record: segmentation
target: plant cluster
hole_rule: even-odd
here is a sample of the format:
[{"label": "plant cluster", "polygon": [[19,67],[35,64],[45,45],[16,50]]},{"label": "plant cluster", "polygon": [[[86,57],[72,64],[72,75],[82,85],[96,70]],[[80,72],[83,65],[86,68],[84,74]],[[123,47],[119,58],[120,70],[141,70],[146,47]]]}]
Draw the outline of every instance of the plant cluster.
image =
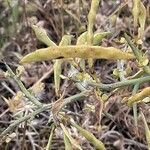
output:
[{"label": "plant cluster", "polygon": [[[129,86],[133,88],[132,95],[122,96],[121,99],[122,104],[133,108],[134,121],[134,125],[138,133],[138,119],[140,115],[144,125],[145,135],[147,143],[147,148],[150,149],[150,130],[141,106],[139,105],[142,103],[149,103],[150,87],[141,87],[142,84],[150,82],[150,71],[148,55],[140,50],[139,46],[143,39],[144,35],[146,20],[146,8],[141,0],[133,0],[133,4],[132,9],[134,29],[137,30],[137,36],[131,38],[128,34],[124,33],[120,43],[123,43],[124,49],[112,47],[107,47],[101,46],[101,41],[112,33],[108,32],[94,32],[94,27],[96,16],[99,6],[100,0],[91,0],[91,7],[88,16],[88,22],[87,31],[83,32],[76,40],[76,45],[71,44],[73,37],[72,35],[64,35],[61,39],[59,45],[50,39],[45,29],[37,25],[33,24],[31,26],[38,40],[47,45],[47,48],[42,48],[32,52],[21,58],[20,63],[21,65],[17,69],[15,74],[10,67],[6,63],[7,72],[5,73],[6,77],[13,78],[20,89],[12,100],[7,100],[4,96],[3,98],[8,105],[10,110],[14,115],[15,121],[11,124],[0,134],[1,142],[13,139],[13,132],[16,127],[28,125],[32,126],[33,121],[38,115],[44,111],[50,111],[51,116],[49,116],[50,132],[47,145],[44,149],[49,150],[52,148],[52,142],[54,135],[57,130],[62,131],[66,150],[79,149],[83,149],[78,140],[70,133],[76,132],[86,138],[93,147],[100,150],[106,150],[106,145],[91,132],[85,129],[75,120],[77,115],[80,119],[80,115],[69,111],[66,106],[70,105],[75,102],[85,100],[86,97],[92,97],[102,105],[99,112],[99,128],[101,127],[101,119],[103,115],[108,115],[103,111],[112,95],[116,94],[124,88]],[[23,65],[33,62],[49,61],[49,60],[53,61],[55,95],[59,98],[54,102],[47,104],[42,103],[35,95],[39,93],[45,88],[42,82],[38,82],[28,89],[24,85],[21,81],[21,77],[24,71]],[[117,81],[113,83],[107,84],[99,79],[94,69],[94,59],[103,59],[117,61],[117,68],[113,70],[113,75]],[[69,97],[65,97],[65,89],[63,94],[60,90],[61,81],[67,81],[73,83],[78,90],[80,92]],[[128,61],[135,61],[139,70],[133,74]],[[62,67],[65,63],[69,66],[67,75],[63,75]],[[93,110],[92,105],[87,105],[86,109]],[[119,148],[123,148],[123,144]],[[99,131],[104,129],[97,129]]]}]

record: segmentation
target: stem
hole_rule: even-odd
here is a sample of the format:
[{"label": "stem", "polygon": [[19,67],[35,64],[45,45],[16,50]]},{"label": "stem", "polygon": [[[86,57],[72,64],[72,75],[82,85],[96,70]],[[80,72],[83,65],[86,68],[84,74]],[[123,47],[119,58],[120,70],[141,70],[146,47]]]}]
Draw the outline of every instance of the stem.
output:
[{"label": "stem", "polygon": [[[137,104],[135,102],[133,105],[133,113],[135,125],[136,129],[138,129],[137,115]],[[139,88],[139,84],[136,84],[134,87],[132,94],[133,95],[135,95],[137,92]]]},{"label": "stem", "polygon": [[33,118],[38,114],[45,110],[50,109],[52,105],[50,104],[48,105],[46,105],[41,108],[37,109],[37,110],[30,114],[20,118],[13,123],[9,125],[9,127],[0,134],[0,138],[1,138],[7,134],[11,131],[17,126],[21,123],[25,121],[31,119],[29,118]]},{"label": "stem", "polygon": [[[33,119],[35,116],[43,111],[47,110],[52,108],[52,104],[45,104],[47,105],[43,105],[42,108],[37,109],[37,110],[30,114],[20,118],[13,123],[9,125],[9,127],[0,134],[0,139],[11,131],[17,126],[21,123],[25,121],[31,119],[29,118]],[[64,103],[63,106],[67,105],[73,102],[74,102],[80,98],[87,96],[87,93],[91,92],[89,91],[85,91],[80,93],[79,93],[64,99]]]},{"label": "stem", "polygon": [[89,85],[91,86],[100,88],[100,89],[109,91],[113,89],[126,86],[131,85],[140,84],[150,81],[150,76],[145,76],[147,77],[144,77],[136,79],[127,80],[115,83],[109,84],[100,84],[92,82],[88,82]]},{"label": "stem", "polygon": [[64,102],[62,108],[67,105],[74,102],[80,98],[85,97],[88,95],[90,95],[88,94],[92,91],[88,90],[86,90],[78,94],[76,94],[70,97],[64,99]]},{"label": "stem", "polygon": [[42,103],[39,102],[37,98],[33,97],[35,96],[33,95],[28,91],[20,80],[14,73],[11,69],[7,64],[5,64],[9,74],[11,78],[13,78],[19,87],[20,89],[30,101],[34,103],[36,106],[41,107],[42,107]]}]

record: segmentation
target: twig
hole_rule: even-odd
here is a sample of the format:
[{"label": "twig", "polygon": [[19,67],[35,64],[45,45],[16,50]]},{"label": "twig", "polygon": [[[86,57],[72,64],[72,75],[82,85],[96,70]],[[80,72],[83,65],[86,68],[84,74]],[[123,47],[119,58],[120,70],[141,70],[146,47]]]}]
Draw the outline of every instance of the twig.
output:
[{"label": "twig", "polygon": [[37,110],[30,114],[20,118],[16,121],[13,123],[9,125],[9,127],[0,134],[0,139],[15,128],[16,126],[25,121],[36,116],[38,114],[45,110],[50,109],[52,105],[50,103],[49,105],[45,105],[41,108],[37,109]]},{"label": "twig", "polygon": [[45,73],[43,75],[33,86],[36,84],[40,83],[41,82],[45,79],[51,74],[53,73],[54,69],[51,67],[48,67],[52,69],[50,69]]},{"label": "twig", "polygon": [[25,124],[23,130],[23,138],[21,143],[22,147],[21,145],[21,150],[25,150],[26,139],[25,141],[26,135],[27,125],[27,121],[25,121]]},{"label": "twig", "polygon": [[131,85],[140,84],[150,81],[150,76],[145,76],[147,77],[144,77],[136,79],[127,80],[115,83],[109,84],[103,84],[91,82],[88,81],[88,84],[91,86],[100,88],[100,89],[109,91],[113,89],[126,86]]},{"label": "twig", "polygon": [[14,96],[16,93],[10,88],[9,87],[6,83],[7,82],[1,82],[2,86],[5,88]]},{"label": "twig", "polygon": [[148,149],[148,146],[141,143],[137,141],[132,140],[127,138],[125,138],[124,141],[125,145],[134,145],[140,148],[141,149]]},{"label": "twig", "polygon": [[32,148],[32,150],[36,150],[35,145],[35,143],[31,133],[27,131],[26,132],[26,133],[31,144]]},{"label": "twig", "polygon": [[35,96],[33,95],[28,91],[20,80],[14,73],[11,69],[7,64],[5,64],[9,74],[11,78],[13,78],[19,87],[20,89],[30,101],[34,103],[36,106],[41,107],[42,107],[42,103],[39,102],[37,98],[33,97]]},{"label": "twig", "polygon": [[80,98],[85,97],[90,94],[91,90],[86,90],[78,94],[72,96],[64,99],[63,107],[62,108],[67,105],[74,102]]},{"label": "twig", "polygon": [[[137,104],[135,102],[133,105],[133,111],[134,121],[136,129],[138,129],[138,119],[137,108]],[[132,92],[132,95],[135,95],[137,92],[139,88],[139,84],[135,84],[134,88]]]},{"label": "twig", "polygon": [[4,112],[0,114],[0,118],[2,118],[2,116],[6,114],[9,110],[9,108],[7,109],[4,111],[2,111]]},{"label": "twig", "polygon": [[[37,110],[30,114],[18,119],[18,120],[13,123],[9,125],[9,127],[2,132],[0,136],[0,139],[11,131],[17,126],[21,123],[30,119],[31,118],[32,120],[35,116],[43,111],[50,109],[51,109],[52,105],[53,104],[46,104],[48,105],[43,105],[42,108],[37,109]],[[66,104],[67,105],[79,99],[80,98],[87,96],[88,93],[89,95],[90,91],[85,91],[80,93],[79,93],[64,99],[64,101],[63,108]]]}]

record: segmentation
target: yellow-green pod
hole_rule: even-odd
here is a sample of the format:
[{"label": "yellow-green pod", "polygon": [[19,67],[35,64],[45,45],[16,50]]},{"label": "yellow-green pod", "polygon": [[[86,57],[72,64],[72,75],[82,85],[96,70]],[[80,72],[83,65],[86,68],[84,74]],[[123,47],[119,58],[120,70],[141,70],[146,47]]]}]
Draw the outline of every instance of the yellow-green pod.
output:
[{"label": "yellow-green pod", "polygon": [[96,59],[110,59],[115,60],[122,59],[126,59],[126,60],[135,58],[134,55],[130,54],[131,53],[124,52],[119,49],[112,47],[91,46],[86,45],[87,46],[53,46],[46,48],[39,49],[29,54],[28,54],[21,59],[20,63],[22,64],[31,62],[35,62],[49,60],[55,59],[72,58],[81,58],[85,59],[89,58]]},{"label": "yellow-green pod", "polygon": [[[107,36],[107,35],[111,33],[109,32],[102,32],[100,33],[95,33],[93,39],[93,45],[95,46],[100,44],[103,38]],[[78,37],[77,42],[77,44],[75,45],[80,45],[87,44],[87,31],[83,33]],[[83,68],[84,71],[85,67],[85,61],[80,59],[77,60],[81,62],[80,64],[81,68]],[[94,65],[93,64],[93,60],[88,60],[89,62],[89,64],[92,64],[90,66]]]},{"label": "yellow-green pod", "polygon": [[129,98],[127,103],[130,107],[133,103],[141,101],[145,98],[149,96],[150,96],[150,87],[147,87],[145,88],[140,92],[134,95]]},{"label": "yellow-green pod", "polygon": [[93,44],[93,27],[95,22],[96,16],[96,15],[98,8],[100,0],[92,0],[91,5],[91,6],[88,16],[88,26],[87,37],[87,41],[89,45]]},{"label": "yellow-green pod", "polygon": [[90,132],[84,129],[78,125],[77,124],[73,124],[73,126],[77,128],[77,129],[82,135],[83,136],[90,142],[99,150],[106,150],[106,149],[103,143],[99,140]]},{"label": "yellow-green pod", "polygon": [[61,70],[62,60],[56,60],[54,63],[53,67],[54,69],[54,77],[55,91],[56,95],[59,96],[59,92],[61,79],[60,77],[61,73]]},{"label": "yellow-green pod", "polygon": [[[88,16],[88,22],[87,37],[87,44],[89,45],[93,45],[93,36],[94,38],[93,29],[96,18],[96,15],[98,8],[100,0],[92,0],[91,5],[91,6]],[[92,68],[93,64],[93,60],[94,59],[90,58],[88,60],[89,67]]]},{"label": "yellow-green pod", "polygon": [[145,24],[146,20],[146,9],[142,2],[140,2],[140,8],[139,19],[140,29],[139,27],[138,37],[141,38],[142,38],[142,37],[144,33]]},{"label": "yellow-green pod", "polygon": [[134,23],[134,27],[136,28],[138,25],[138,21],[140,9],[140,0],[133,0],[133,7],[132,11],[133,17],[134,21],[133,19]]}]

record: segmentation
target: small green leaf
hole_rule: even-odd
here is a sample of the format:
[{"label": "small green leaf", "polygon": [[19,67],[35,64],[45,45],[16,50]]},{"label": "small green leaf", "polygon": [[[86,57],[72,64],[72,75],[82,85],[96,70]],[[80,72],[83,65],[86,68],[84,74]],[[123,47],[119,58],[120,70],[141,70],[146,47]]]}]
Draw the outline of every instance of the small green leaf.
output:
[{"label": "small green leaf", "polygon": [[87,31],[83,33],[78,37],[76,45],[82,45],[87,43]]},{"label": "small green leaf", "polygon": [[119,78],[120,74],[119,68],[118,70],[117,68],[113,70],[113,74],[115,78]]},{"label": "small green leaf", "polygon": [[126,75],[127,75],[131,74],[132,70],[131,66],[128,64],[127,65],[127,66],[125,70]]},{"label": "small green leaf", "polygon": [[73,35],[64,35],[61,40],[59,44],[59,46],[62,46],[71,45],[71,41],[73,37]]},{"label": "small green leaf", "polygon": [[95,46],[99,45],[102,41],[107,35],[112,34],[109,32],[102,32],[98,33],[95,33],[93,39],[93,45]]},{"label": "small green leaf", "polygon": [[46,30],[41,27],[34,25],[32,25],[32,29],[33,29],[38,40],[44,43],[48,46],[56,46],[56,45],[48,36]]}]

